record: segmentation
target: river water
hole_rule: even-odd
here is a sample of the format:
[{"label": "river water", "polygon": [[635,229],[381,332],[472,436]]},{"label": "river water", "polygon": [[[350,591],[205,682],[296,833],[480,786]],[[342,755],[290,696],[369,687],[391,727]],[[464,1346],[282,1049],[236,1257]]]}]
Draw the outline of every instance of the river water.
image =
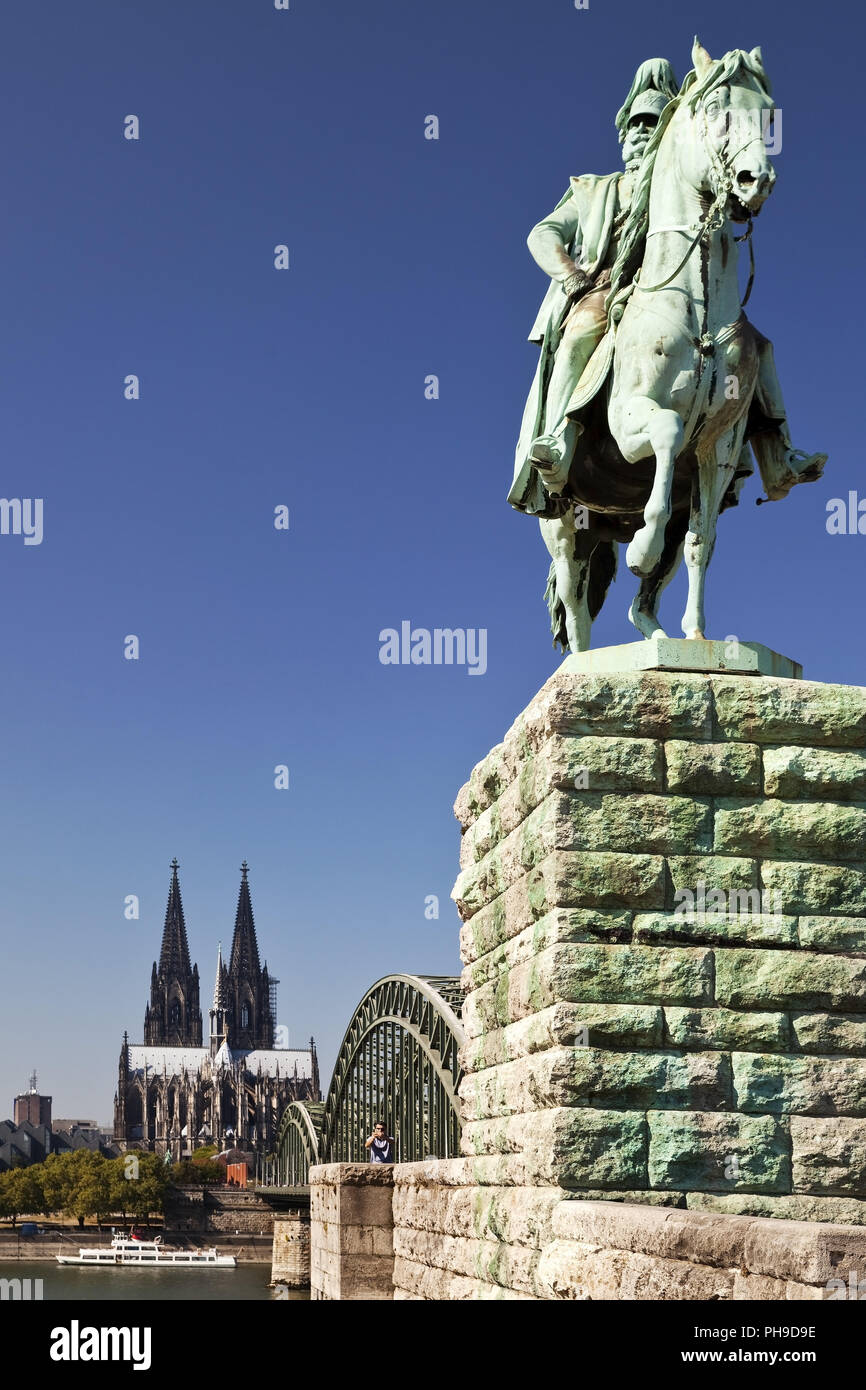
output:
[{"label": "river water", "polygon": [[[274,1301],[279,1293],[282,1299],[309,1300],[309,1291],[277,1290],[269,1288],[270,1264],[240,1264],[234,1269],[158,1269],[62,1267],[47,1260],[33,1261],[0,1261],[0,1279],[31,1280],[30,1295],[34,1299],[40,1286],[34,1281],[41,1280],[41,1296],[44,1301],[147,1301],[154,1300],[177,1301]],[[22,1285],[22,1295],[27,1293],[27,1285]]]}]

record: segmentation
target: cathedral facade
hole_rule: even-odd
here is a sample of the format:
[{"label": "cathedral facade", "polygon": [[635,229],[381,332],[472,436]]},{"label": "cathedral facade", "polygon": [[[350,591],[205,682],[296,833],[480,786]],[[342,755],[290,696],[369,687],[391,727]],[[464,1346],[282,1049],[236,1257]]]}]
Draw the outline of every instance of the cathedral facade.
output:
[{"label": "cathedral facade", "polygon": [[125,1032],[120,1056],[114,1127],[115,1141],[123,1147],[139,1148],[180,1159],[205,1143],[270,1152],[283,1109],[294,1099],[320,1101],[318,1065],[313,1038],[308,1049],[277,1047],[276,982],[260,964],[246,862],[243,866],[233,937],[228,963],[219,948],[207,1043],[203,1042],[198,966],[191,965],[176,861],[174,859],[159,961],[153,964],[149,1001],[145,1011],[143,1044],[130,1043]]}]

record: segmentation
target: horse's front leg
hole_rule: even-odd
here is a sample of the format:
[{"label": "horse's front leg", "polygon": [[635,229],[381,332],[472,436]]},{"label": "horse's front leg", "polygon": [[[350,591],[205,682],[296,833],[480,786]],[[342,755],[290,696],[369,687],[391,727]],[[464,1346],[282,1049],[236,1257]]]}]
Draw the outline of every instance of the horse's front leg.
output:
[{"label": "horse's front leg", "polygon": [[665,530],[671,514],[671,492],[675,463],[684,441],[684,425],[678,411],[661,406],[649,396],[632,396],[620,414],[619,429],[615,431],[619,448],[627,462],[636,462],[651,455],[655,455],[655,471],[651,491],[643,512],[644,524],[635,534],[626,551],[626,563],[632,572],[642,578],[650,576],[655,570],[663,553]]},{"label": "horse's front leg", "polygon": [[660,560],[651,574],[641,580],[638,592],[628,612],[629,621],[646,639],[667,635],[658,618],[658,609],[661,595],[676,573],[682,557],[687,518],[679,513],[666,528],[663,551]]}]

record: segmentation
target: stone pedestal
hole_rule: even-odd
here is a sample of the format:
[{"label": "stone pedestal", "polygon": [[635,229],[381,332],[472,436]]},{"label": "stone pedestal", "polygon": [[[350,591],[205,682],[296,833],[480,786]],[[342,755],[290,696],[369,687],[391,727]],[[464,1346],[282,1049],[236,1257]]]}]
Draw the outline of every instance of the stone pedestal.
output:
[{"label": "stone pedestal", "polygon": [[283,1285],[289,1288],[305,1288],[310,1286],[310,1215],[308,1209],[283,1213],[274,1219],[274,1227],[271,1281],[273,1285]]},{"label": "stone pedestal", "polygon": [[454,893],[462,917],[461,948],[465,965],[463,1143],[476,1185],[558,1189],[563,1195],[811,1221],[866,1223],[866,690],[753,674],[651,670],[581,672],[565,661],[461,790],[456,809],[462,826],[461,871]]}]

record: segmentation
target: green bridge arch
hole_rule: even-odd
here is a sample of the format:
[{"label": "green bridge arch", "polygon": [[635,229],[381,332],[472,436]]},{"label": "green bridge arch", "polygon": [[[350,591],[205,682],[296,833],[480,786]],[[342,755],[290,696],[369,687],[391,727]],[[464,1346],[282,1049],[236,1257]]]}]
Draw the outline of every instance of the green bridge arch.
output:
[{"label": "green bridge arch", "polygon": [[377,1119],[382,1117],[397,1141],[396,1160],[404,1162],[457,1156],[460,1151],[460,1121],[456,1097],[462,1073],[458,1054],[465,1037],[460,1017],[464,997],[459,978],[397,974],[381,978],[365,994],[354,1013],[341,1044],[325,1104],[292,1102],[282,1115],[268,1181],[280,1187],[306,1187],[311,1163],[366,1162],[365,1140]]}]

